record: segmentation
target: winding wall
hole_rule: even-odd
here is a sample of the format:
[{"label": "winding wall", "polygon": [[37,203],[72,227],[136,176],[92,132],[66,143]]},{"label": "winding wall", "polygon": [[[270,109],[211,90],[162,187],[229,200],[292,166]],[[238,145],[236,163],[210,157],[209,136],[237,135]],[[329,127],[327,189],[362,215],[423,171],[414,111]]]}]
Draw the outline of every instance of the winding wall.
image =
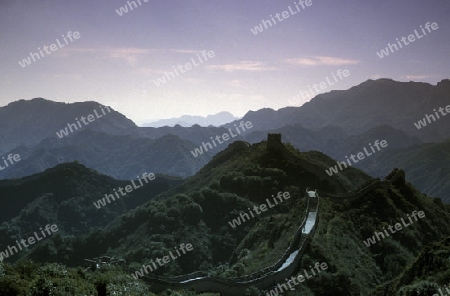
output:
[{"label": "winding wall", "polygon": [[[300,225],[292,242],[277,262],[271,266],[246,276],[228,279],[214,277],[208,276],[206,272],[197,272],[170,278],[151,275],[147,275],[141,278],[148,283],[155,292],[159,292],[168,289],[179,290],[177,289],[194,290],[197,292],[218,292],[226,296],[238,296],[245,295],[245,290],[253,286],[261,290],[267,290],[284,281],[291,276],[299,268],[302,256],[307,244],[309,238],[313,236],[319,219],[319,197],[315,198],[309,197],[306,193],[307,203],[306,214],[304,219]],[[383,180],[375,179],[365,184],[354,193],[337,196],[327,195],[330,197],[342,200],[352,200],[362,197],[375,188],[385,188],[400,178],[404,179],[404,172],[400,170],[395,169]],[[297,157],[285,149],[282,149],[289,157],[298,159]],[[312,166],[310,169],[317,169],[309,163],[305,164]],[[273,146],[277,148],[278,144]]]},{"label": "winding wall", "polygon": [[237,295],[235,296],[245,295],[245,290],[253,286],[261,290],[269,289],[278,283],[283,282],[296,271],[299,265],[309,237],[313,235],[318,221],[318,217],[319,197],[315,198],[308,198],[308,203],[305,217],[297,231],[293,240],[281,258],[273,265],[247,276],[228,279],[207,276],[203,271],[181,276],[169,278],[151,275],[144,276],[142,279],[150,284],[153,291],[158,292],[168,289],[176,290],[181,289],[192,289],[198,292],[219,292],[223,295]]},{"label": "winding wall", "polygon": [[370,191],[376,188],[388,188],[392,184],[398,181],[405,182],[405,172],[396,168],[383,180],[379,179],[374,179],[363,185],[354,193],[343,195],[338,196],[327,194],[327,197],[332,197],[330,198],[345,200],[343,199],[350,200],[354,200],[360,198],[365,195]]}]

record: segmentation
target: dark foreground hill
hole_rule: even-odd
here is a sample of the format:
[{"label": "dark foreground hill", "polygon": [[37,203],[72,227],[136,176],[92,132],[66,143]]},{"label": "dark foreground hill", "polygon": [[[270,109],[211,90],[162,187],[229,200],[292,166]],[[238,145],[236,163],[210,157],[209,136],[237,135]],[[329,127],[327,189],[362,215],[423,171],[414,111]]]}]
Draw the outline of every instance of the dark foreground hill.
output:
[{"label": "dark foreground hill", "polygon": [[[133,279],[128,271],[121,271],[120,267],[108,266],[93,273],[83,271],[78,267],[84,259],[106,255],[125,259],[129,267],[138,269],[157,257],[161,257],[182,243],[192,243],[193,251],[157,269],[153,273],[164,276],[174,276],[196,271],[204,271],[221,278],[241,276],[263,269],[272,264],[282,255],[304,217],[305,203],[304,192],[307,187],[316,188],[320,193],[319,220],[314,237],[308,244],[301,263],[302,269],[319,262],[326,262],[330,268],[299,286],[288,295],[372,295],[376,289],[382,289],[394,279],[398,279],[393,289],[398,292],[427,279],[439,283],[450,280],[447,275],[429,278],[429,269],[420,267],[421,257],[428,252],[425,246],[432,246],[435,253],[446,250],[438,243],[450,235],[450,209],[439,200],[426,197],[405,181],[402,171],[396,171],[383,182],[374,182],[370,187],[364,187],[372,179],[360,171],[351,167],[330,178],[323,171],[335,161],[318,152],[299,153],[290,146],[265,142],[253,145],[243,142],[236,142],[217,155],[202,170],[182,184],[161,194],[156,198],[116,218],[105,229],[92,231],[89,235],[64,236],[57,240],[49,238],[47,242],[32,249],[27,257],[42,263],[38,264],[22,262],[14,267],[5,266],[6,274],[0,281],[0,288],[18,291],[29,289],[60,291],[66,287],[77,295],[86,291],[103,295],[128,289],[129,295],[151,295],[140,280]],[[279,192],[289,192],[291,197],[265,212],[233,226],[229,223],[256,205],[260,205]],[[367,245],[367,239],[404,219],[415,211],[423,211],[424,217],[386,237]],[[358,194],[345,194],[354,185],[365,189]],[[51,264],[47,262],[59,262],[73,267]],[[247,295],[258,295],[254,289],[250,289]],[[192,295],[192,292],[181,291],[180,295]],[[30,269],[38,269],[39,273],[29,273]],[[400,294],[405,295],[426,295],[419,290],[419,294]],[[159,295],[171,295],[168,291]],[[293,275],[301,274],[301,269]]]},{"label": "dark foreground hill", "polygon": [[[344,161],[346,156],[355,155],[376,140],[387,140],[388,146],[375,154],[352,165],[375,177],[382,177],[386,175],[395,167],[402,167],[408,175],[408,180],[422,192],[434,197],[440,197],[444,203],[450,204],[450,139],[439,143],[423,143],[418,138],[410,136],[403,131],[385,125],[377,127],[358,135],[349,135],[341,128],[334,126],[329,126],[315,130],[306,128],[298,125],[288,126],[269,131],[275,133],[281,133],[287,142],[291,143],[294,147],[302,151],[318,150],[340,161]],[[265,136],[263,131],[257,131],[249,134],[248,141],[253,142],[261,141]]]},{"label": "dark foreground hill", "polygon": [[[0,181],[0,250],[4,251],[9,246],[15,245],[14,240],[26,239],[36,231],[48,224],[57,224],[60,237],[69,237],[75,235],[86,234],[95,229],[101,229],[107,225],[119,214],[124,213],[135,207],[144,203],[173,186],[179,184],[181,180],[159,175],[149,182],[142,181],[142,187],[137,177],[132,192],[121,195],[99,209],[94,204],[105,197],[105,194],[112,194],[121,187],[133,184],[129,181],[116,180],[100,174],[77,163],[69,163],[57,166],[42,173],[19,179]],[[27,252],[20,252],[5,260],[12,263],[24,256]]]},{"label": "dark foreground hill", "polygon": [[424,248],[412,264],[408,266],[402,274],[394,280],[378,288],[375,295],[390,295],[398,291],[404,295],[413,295],[418,291],[422,292],[422,295],[432,295],[436,294],[440,295],[448,293],[448,289],[450,276],[450,262],[448,258],[450,257],[450,236],[440,241],[431,244]]}]

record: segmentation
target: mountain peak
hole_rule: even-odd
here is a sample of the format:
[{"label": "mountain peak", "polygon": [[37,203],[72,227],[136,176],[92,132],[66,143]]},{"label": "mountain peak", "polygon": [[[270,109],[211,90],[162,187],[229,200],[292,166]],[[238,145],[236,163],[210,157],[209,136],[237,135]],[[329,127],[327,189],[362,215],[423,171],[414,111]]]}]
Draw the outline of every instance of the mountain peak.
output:
[{"label": "mountain peak", "polygon": [[441,80],[441,81],[437,83],[437,89],[440,90],[445,91],[449,91],[450,89],[450,79],[445,79]]},{"label": "mountain peak", "polygon": [[173,126],[190,127],[196,125],[202,126],[206,127],[211,125],[214,126],[219,126],[231,122],[237,118],[229,112],[223,111],[216,114],[205,116],[207,117],[200,116],[184,115],[180,117],[167,119],[163,119],[150,123],[146,123],[142,126],[147,127],[161,127],[166,126],[173,127]]}]

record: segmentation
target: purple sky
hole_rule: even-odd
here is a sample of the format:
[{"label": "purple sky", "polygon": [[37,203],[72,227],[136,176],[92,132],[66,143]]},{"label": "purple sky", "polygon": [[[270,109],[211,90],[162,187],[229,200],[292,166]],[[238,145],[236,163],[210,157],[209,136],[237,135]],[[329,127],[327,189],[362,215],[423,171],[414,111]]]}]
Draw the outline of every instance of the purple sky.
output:
[{"label": "purple sky", "polygon": [[[298,106],[310,99],[296,98],[300,91],[308,91],[308,85],[318,84],[340,69],[348,69],[351,75],[322,90],[347,89],[368,79],[384,77],[402,81],[421,81],[435,83],[450,76],[448,53],[450,49],[449,26],[450,2],[446,0],[381,0],[377,1],[345,0],[312,0],[312,5],[256,35],[249,30],[260,24],[261,20],[295,7],[293,0],[272,1],[262,0],[195,1],[151,0],[121,16],[115,11],[128,3],[122,0],[73,1],[63,0],[39,0],[34,2],[21,0],[0,0],[0,107],[16,100],[38,97],[64,102],[94,100],[112,107],[138,123],[184,115],[207,115],[226,110],[241,117],[249,110],[255,110],[265,107],[276,109],[290,105]],[[412,33],[428,22],[438,22],[438,29],[381,59],[376,53],[397,39]],[[153,81],[180,64],[185,65],[202,50],[214,51],[215,57],[158,87]],[[57,38],[64,44],[63,37],[70,31],[78,31],[81,37],[25,67],[18,63],[40,48],[56,43]]]}]

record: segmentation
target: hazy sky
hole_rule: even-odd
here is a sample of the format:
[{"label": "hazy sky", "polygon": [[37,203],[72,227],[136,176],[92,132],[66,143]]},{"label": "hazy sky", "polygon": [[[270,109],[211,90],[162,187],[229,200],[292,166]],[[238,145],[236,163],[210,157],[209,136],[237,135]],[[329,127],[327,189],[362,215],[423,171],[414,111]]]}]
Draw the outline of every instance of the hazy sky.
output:
[{"label": "hazy sky", "polygon": [[[301,91],[308,91],[308,87],[326,80],[334,81],[332,74],[341,69],[348,69],[350,75],[323,90],[347,89],[370,78],[386,77],[401,81],[421,81],[435,83],[450,76],[449,63],[450,41],[450,0],[312,0],[312,5],[297,11],[293,0],[229,0],[225,1],[187,0],[141,1],[139,6],[121,16],[115,11],[128,3],[123,0],[57,0],[0,0],[0,107],[16,100],[39,97],[62,102],[94,100],[111,107],[137,122],[185,115],[206,115],[227,110],[237,116],[243,116],[247,111],[267,107],[277,109],[288,105],[299,106],[309,99],[295,98]],[[204,50],[214,51],[215,56],[158,87],[153,81],[175,66],[184,65]],[[403,36],[413,34],[415,29],[422,37],[381,59],[376,53]],[[19,62],[46,46],[56,43],[56,39],[65,46],[47,54],[23,68]],[[250,30],[269,18],[271,14],[277,23],[255,36]],[[428,22],[436,22],[439,28],[424,36],[420,28]],[[80,37],[65,44],[62,35],[66,36],[69,31],[79,31]],[[275,14],[288,10],[288,17],[282,21],[277,20]],[[289,12],[289,5],[296,14]]]}]

